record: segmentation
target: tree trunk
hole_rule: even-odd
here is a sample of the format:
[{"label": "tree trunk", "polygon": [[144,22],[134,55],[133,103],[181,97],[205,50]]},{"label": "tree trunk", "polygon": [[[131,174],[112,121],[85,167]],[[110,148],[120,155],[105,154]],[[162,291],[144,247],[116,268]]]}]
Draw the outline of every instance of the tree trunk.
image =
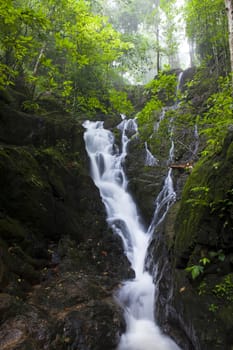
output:
[{"label": "tree trunk", "polygon": [[[41,60],[46,48],[46,44],[44,43],[42,48],[41,49],[38,57],[35,64],[33,71],[33,76],[36,77],[37,75],[38,70],[41,62]],[[36,100],[35,96],[36,86],[36,82],[34,81],[31,86],[31,95],[33,100]]]},{"label": "tree trunk", "polygon": [[187,43],[189,43],[189,47],[190,63],[191,67],[194,67],[195,63],[194,64],[195,60],[195,57],[194,59],[195,54],[194,43],[192,39]]},{"label": "tree trunk", "polygon": [[159,33],[159,27],[157,27],[156,35],[157,47],[157,74],[159,73],[160,69],[160,48]]},{"label": "tree trunk", "polygon": [[44,44],[40,51],[39,55],[35,64],[33,71],[33,75],[36,76],[37,74],[38,69],[43,55],[45,51],[46,45],[47,44]]},{"label": "tree trunk", "polygon": [[229,34],[229,40],[230,52],[231,70],[233,73],[233,0],[225,0],[225,4],[227,13],[228,20]]}]

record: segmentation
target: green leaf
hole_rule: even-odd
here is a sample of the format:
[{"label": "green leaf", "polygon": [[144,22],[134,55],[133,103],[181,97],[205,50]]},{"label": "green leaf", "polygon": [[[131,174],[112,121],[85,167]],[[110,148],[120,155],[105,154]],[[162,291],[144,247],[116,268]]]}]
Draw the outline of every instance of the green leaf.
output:
[{"label": "green leaf", "polygon": [[204,266],[210,263],[210,259],[206,258],[208,257],[204,257],[200,259],[199,262],[203,264],[203,266]]},{"label": "green leaf", "polygon": [[186,271],[191,273],[192,279],[196,279],[202,272],[203,274],[204,268],[204,267],[200,265],[195,265],[188,267],[185,269]]}]

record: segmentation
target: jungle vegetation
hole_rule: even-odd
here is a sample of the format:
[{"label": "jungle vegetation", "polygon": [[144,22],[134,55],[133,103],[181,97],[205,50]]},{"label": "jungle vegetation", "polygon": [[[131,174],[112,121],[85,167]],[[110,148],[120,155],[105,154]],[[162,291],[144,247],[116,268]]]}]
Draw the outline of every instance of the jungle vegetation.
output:
[{"label": "jungle vegetation", "polygon": [[231,20],[229,13],[223,0],[187,0],[182,3],[178,1],[152,0],[147,1],[137,0],[132,1],[86,0],[10,0],[6,1],[0,0],[0,90],[12,88],[25,89],[27,98],[21,106],[24,111],[37,111],[40,107],[40,100],[47,98],[60,100],[67,111],[77,116],[81,113],[92,114],[99,112],[105,114],[115,112],[129,114],[133,112],[133,107],[127,96],[127,86],[144,83],[152,75],[157,75],[157,80],[151,80],[145,87],[148,102],[138,116],[141,124],[148,123],[151,128],[158,111],[168,102],[168,97],[161,99],[159,92],[165,89],[170,96],[172,91],[175,99],[176,90],[170,74],[162,72],[180,67],[179,53],[182,49],[181,34],[181,21],[185,28],[190,51],[190,64],[198,67],[196,77],[189,83],[189,91],[208,90],[210,94],[205,96],[203,113],[197,113],[190,100],[188,111],[182,117],[199,123],[201,128],[208,136],[207,143],[214,147],[220,143],[228,126],[232,123],[232,98],[230,46],[231,41],[229,31]]}]

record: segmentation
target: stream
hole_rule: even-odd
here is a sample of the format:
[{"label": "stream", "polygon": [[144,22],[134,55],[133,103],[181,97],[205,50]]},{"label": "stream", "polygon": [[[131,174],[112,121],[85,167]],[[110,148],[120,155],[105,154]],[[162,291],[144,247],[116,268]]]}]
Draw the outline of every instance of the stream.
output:
[{"label": "stream", "polygon": [[[124,315],[126,322],[126,332],[122,335],[117,350],[176,350],[181,349],[168,337],[163,335],[156,323],[154,316],[154,309],[156,288],[151,275],[145,269],[145,261],[150,240],[155,227],[163,220],[170,206],[175,201],[175,193],[173,189],[171,174],[172,169],[169,169],[162,189],[155,202],[155,212],[148,230],[143,226],[140,220],[136,205],[127,190],[127,179],[123,167],[124,161],[127,154],[127,145],[130,140],[127,135],[127,131],[137,133],[137,125],[135,120],[123,118],[122,122],[117,126],[121,131],[121,151],[118,150],[114,143],[114,137],[112,133],[104,128],[103,123],[99,121],[95,122],[87,121],[83,124],[86,129],[84,134],[84,138],[88,155],[90,159],[91,167],[91,173],[93,180],[98,188],[107,213],[107,220],[114,233],[119,235],[122,240],[125,253],[135,273],[135,278],[124,282],[117,294],[117,300],[124,310]],[[172,141],[169,158],[172,158],[174,146]]]}]

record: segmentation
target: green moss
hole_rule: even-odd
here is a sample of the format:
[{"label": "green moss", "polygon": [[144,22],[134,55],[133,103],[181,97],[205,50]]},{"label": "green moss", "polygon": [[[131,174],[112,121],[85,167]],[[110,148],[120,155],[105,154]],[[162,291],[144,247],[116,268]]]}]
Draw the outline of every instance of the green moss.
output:
[{"label": "green moss", "polygon": [[226,162],[228,161],[232,162],[233,160],[233,141],[228,148],[227,151],[226,158]]},{"label": "green moss", "polygon": [[[230,240],[230,228],[232,219],[230,214],[233,202],[231,197],[231,193],[233,186],[232,171],[233,173],[233,163],[232,159],[233,149],[233,144],[230,138],[230,143],[225,144],[221,152],[212,157],[203,159],[196,164],[184,187],[180,209],[177,216],[175,228],[176,232],[175,251],[178,257],[191,252],[197,243],[215,248],[220,244],[224,244],[222,235],[223,229],[228,241]],[[227,205],[226,211],[224,205]]]},{"label": "green moss", "polygon": [[174,243],[174,233],[175,233],[174,229],[174,225],[175,219],[179,210],[180,206],[180,202],[177,202],[173,204],[169,210],[166,217],[165,225],[166,239],[168,248],[171,248]]},{"label": "green moss", "polygon": [[36,157],[37,157],[39,163],[41,163],[46,173],[47,180],[50,186],[52,186],[55,191],[60,194],[61,197],[64,197],[66,192],[64,185],[64,179],[66,175],[66,167],[69,163],[69,160],[68,160],[58,151],[55,148],[52,147],[44,149],[37,153]]},{"label": "green moss", "polygon": [[202,163],[196,165],[192,173],[189,177],[185,185],[182,195],[182,199],[180,205],[180,209],[177,216],[176,223],[176,233],[175,250],[178,255],[180,255],[186,251],[188,251],[195,243],[199,228],[199,224],[202,218],[205,214],[206,210],[205,206],[201,205],[193,205],[193,202],[189,201],[194,198],[193,197],[192,189],[196,187],[207,187],[207,181],[206,176],[200,174],[202,171]]},{"label": "green moss", "polygon": [[49,156],[55,160],[62,164],[64,164],[64,156],[57,150],[53,147],[50,147],[45,149],[41,152]]},{"label": "green moss", "polygon": [[33,155],[33,149],[28,149],[21,147],[2,147],[0,150],[0,165],[1,171],[8,173],[8,175],[14,174],[15,178],[17,176],[23,177],[24,181],[30,184],[41,188],[44,186],[44,182],[41,176],[39,166]]}]

